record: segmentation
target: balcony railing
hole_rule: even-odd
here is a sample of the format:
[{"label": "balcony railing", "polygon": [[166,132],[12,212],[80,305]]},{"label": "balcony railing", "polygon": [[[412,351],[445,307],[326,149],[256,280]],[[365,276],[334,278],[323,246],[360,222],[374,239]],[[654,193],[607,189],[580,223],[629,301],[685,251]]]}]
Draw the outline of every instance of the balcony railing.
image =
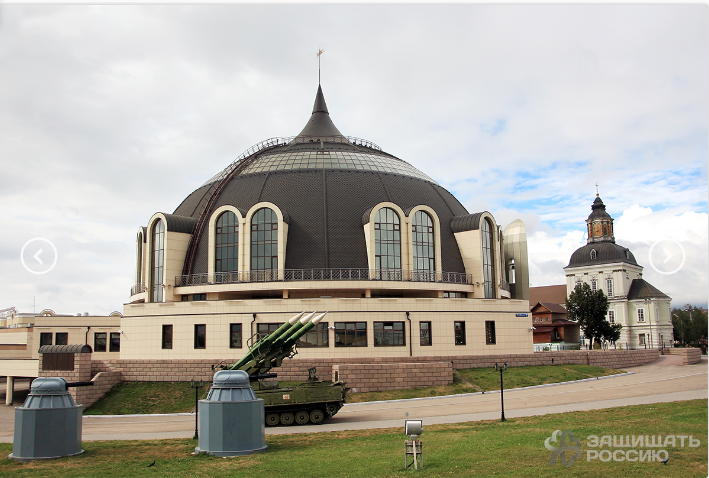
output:
[{"label": "balcony railing", "polygon": [[500,288],[505,291],[510,292],[510,285],[507,281],[503,280],[501,280],[500,283]]},{"label": "balcony railing", "polygon": [[144,292],[147,290],[146,285],[145,283],[140,283],[131,287],[131,296]]},{"label": "balcony railing", "polygon": [[284,270],[226,272],[194,274],[177,276],[175,280],[175,287],[207,285],[264,282],[321,281],[353,281],[370,280],[412,282],[432,282],[456,284],[472,284],[472,275],[454,272],[434,272],[411,270],[350,269],[288,269]]}]

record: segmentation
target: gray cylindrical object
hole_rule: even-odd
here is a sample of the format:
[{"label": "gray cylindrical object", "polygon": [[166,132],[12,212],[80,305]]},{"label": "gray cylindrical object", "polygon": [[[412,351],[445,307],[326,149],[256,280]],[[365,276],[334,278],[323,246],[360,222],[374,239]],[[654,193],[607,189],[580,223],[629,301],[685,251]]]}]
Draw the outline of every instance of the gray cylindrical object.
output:
[{"label": "gray cylindrical object", "polygon": [[198,453],[206,453],[217,456],[227,456],[244,455],[265,450],[265,416],[264,399],[257,399],[249,381],[249,377],[246,372],[238,370],[225,370],[216,373],[207,400],[199,400],[199,443],[195,450]]},{"label": "gray cylindrical object", "polygon": [[15,422],[13,446],[13,452],[7,457],[19,461],[30,461],[36,459],[44,459],[75,455],[85,452],[81,447],[83,405],[77,405],[67,390],[67,382],[63,378],[47,377],[36,378],[32,383],[30,392],[23,406],[15,408]]}]

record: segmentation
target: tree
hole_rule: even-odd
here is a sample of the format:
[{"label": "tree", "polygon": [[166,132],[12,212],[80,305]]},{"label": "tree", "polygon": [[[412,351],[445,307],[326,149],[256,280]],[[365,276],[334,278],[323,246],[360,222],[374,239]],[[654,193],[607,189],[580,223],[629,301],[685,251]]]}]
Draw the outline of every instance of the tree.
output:
[{"label": "tree", "polygon": [[698,344],[707,339],[707,314],[701,309],[688,304],[681,308],[676,308],[672,309],[672,320],[674,331],[674,339],[682,345],[691,344]]},{"label": "tree", "polygon": [[569,319],[576,321],[579,325],[584,335],[590,339],[589,348],[592,348],[595,341],[605,340],[610,341],[617,341],[620,337],[621,324],[610,324],[606,319],[608,308],[608,300],[602,290],[592,291],[590,287],[586,282],[581,284],[577,284],[574,290],[566,300],[567,315]]}]

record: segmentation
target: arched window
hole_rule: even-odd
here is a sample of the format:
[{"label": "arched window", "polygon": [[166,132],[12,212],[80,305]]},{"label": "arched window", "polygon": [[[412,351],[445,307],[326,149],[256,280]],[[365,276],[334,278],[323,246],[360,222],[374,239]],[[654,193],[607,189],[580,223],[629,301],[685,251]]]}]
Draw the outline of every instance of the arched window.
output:
[{"label": "arched window", "polygon": [[[142,267],[143,245],[143,234],[138,232],[137,239],[137,248],[136,255],[137,253],[136,262],[136,277],[135,284],[139,286],[143,281]],[[138,293],[142,292],[142,288],[136,292]]]},{"label": "arched window", "polygon": [[484,292],[486,298],[495,298],[494,256],[494,243],[493,228],[488,219],[484,219],[481,226],[482,232],[482,244],[483,266]]},{"label": "arched window", "polygon": [[239,223],[237,215],[230,211],[226,211],[218,217],[216,224],[215,236],[215,259],[214,268],[215,272],[230,272],[238,270]]},{"label": "arched window", "polygon": [[152,246],[151,263],[152,275],[151,302],[163,302],[163,278],[164,256],[164,250],[165,230],[163,221],[159,218],[153,226],[152,237]]},{"label": "arched window", "polygon": [[274,271],[278,270],[278,217],[272,209],[268,208],[260,208],[253,216],[251,220],[251,271]]},{"label": "arched window", "polygon": [[597,253],[595,249],[592,249],[590,253],[591,259],[596,259],[597,255]]},{"label": "arched window", "polygon": [[400,276],[401,264],[401,241],[400,220],[398,215],[393,209],[384,207],[378,210],[375,217],[374,227],[375,231],[375,268],[382,279],[389,280],[397,280],[397,275]]},{"label": "arched window", "polygon": [[429,214],[423,211],[417,211],[414,215],[412,225],[413,266],[414,272],[414,280],[425,281],[435,281],[435,259],[434,236],[434,229],[433,222]]}]

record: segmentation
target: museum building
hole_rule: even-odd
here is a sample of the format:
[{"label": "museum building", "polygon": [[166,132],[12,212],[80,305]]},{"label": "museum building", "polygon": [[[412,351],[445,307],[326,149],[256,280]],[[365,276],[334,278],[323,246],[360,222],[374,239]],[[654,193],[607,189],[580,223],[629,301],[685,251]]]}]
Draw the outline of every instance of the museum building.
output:
[{"label": "museum building", "polygon": [[250,148],[225,169],[190,194],[172,213],[156,212],[137,233],[135,283],[121,320],[121,359],[239,359],[256,336],[269,333],[296,314],[305,311],[329,312],[322,321],[299,342],[299,358],[405,357],[527,353],[532,349],[529,308],[529,282],[526,235],[523,223],[518,219],[503,229],[488,211],[469,213],[454,196],[426,174],[369,141],[343,135],[332,121],[319,85],[311,118],[296,137],[268,139]]}]

